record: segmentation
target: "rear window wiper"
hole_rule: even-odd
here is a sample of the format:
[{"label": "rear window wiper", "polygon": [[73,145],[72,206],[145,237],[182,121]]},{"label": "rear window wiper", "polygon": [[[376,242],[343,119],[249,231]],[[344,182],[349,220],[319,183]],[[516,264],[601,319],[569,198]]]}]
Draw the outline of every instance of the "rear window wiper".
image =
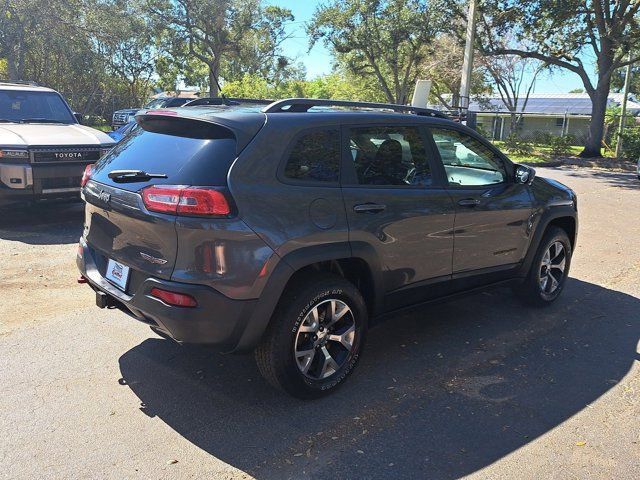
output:
[{"label": "rear window wiper", "polygon": [[0,123],[17,123],[17,121],[16,120],[12,120],[8,119],[0,118]]},{"label": "rear window wiper", "polygon": [[144,171],[140,170],[115,170],[108,173],[109,178],[116,182],[130,182],[143,181],[148,180],[154,178],[168,178],[166,174],[158,173],[148,173]]}]

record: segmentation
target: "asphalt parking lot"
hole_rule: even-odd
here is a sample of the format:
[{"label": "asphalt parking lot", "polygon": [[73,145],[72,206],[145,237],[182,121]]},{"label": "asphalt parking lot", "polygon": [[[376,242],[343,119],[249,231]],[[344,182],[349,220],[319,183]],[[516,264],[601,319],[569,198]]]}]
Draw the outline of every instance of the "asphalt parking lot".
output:
[{"label": "asphalt parking lot", "polygon": [[440,479],[469,478],[636,479],[640,470],[640,256],[640,183],[633,174],[568,169],[539,169],[537,174],[561,180],[579,192],[580,230],[569,283],[561,299],[553,307],[541,311],[523,307],[503,288],[411,312],[373,329],[363,360],[352,378],[334,396],[308,403],[297,401],[269,388],[259,375],[252,356],[230,356],[202,348],[183,347],[155,336],[149,329],[116,311],[96,309],[90,288],[76,284],[75,251],[82,228],[82,204],[67,203],[1,212],[0,224],[0,477],[10,479],[53,478],[169,478],[419,478]]}]

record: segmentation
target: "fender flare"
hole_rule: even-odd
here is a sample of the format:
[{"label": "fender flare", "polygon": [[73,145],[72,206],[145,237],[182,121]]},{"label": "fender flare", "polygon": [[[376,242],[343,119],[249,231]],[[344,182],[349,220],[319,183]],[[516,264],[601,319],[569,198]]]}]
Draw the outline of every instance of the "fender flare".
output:
[{"label": "fender flare", "polygon": [[282,257],[273,270],[264,288],[252,313],[246,323],[246,327],[233,351],[247,351],[253,348],[258,344],[272,317],[278,302],[287,284],[295,273],[308,266],[319,262],[353,258],[361,259],[368,265],[373,285],[373,300],[372,317],[380,311],[383,295],[382,272],[379,260],[374,248],[370,245],[363,242],[339,242],[328,245],[318,245],[303,247],[293,251]]},{"label": "fender flare", "polygon": [[551,222],[559,218],[572,218],[575,222],[576,229],[575,236],[572,240],[574,247],[577,238],[578,224],[577,214],[573,202],[565,204],[547,207],[539,216],[527,253],[522,263],[518,276],[523,277],[527,276],[544,234]]}]

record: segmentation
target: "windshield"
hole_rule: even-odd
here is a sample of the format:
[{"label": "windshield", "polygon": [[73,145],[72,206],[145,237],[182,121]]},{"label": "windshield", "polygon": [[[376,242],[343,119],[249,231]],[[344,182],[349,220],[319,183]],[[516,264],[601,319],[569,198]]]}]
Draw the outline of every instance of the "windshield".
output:
[{"label": "windshield", "polygon": [[54,92],[27,91],[19,90],[0,90],[0,122],[5,121],[20,123],[62,123],[69,124],[76,123],[76,119],[60,95]]},{"label": "windshield", "polygon": [[164,98],[159,98],[154,100],[153,100],[146,104],[144,108],[155,108],[162,107],[164,102],[167,100]]}]

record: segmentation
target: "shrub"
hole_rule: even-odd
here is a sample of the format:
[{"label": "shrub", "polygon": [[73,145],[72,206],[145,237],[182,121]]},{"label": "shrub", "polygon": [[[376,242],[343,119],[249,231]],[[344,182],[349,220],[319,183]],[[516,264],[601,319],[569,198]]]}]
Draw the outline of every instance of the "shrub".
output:
[{"label": "shrub", "polygon": [[531,143],[520,138],[516,135],[512,134],[504,141],[504,145],[505,149],[511,153],[519,155],[529,155],[533,153],[533,146]]},{"label": "shrub", "polygon": [[547,144],[550,149],[550,154],[554,156],[568,156],[571,152],[571,146],[575,143],[575,139],[572,135],[560,136],[550,135],[549,139]]},{"label": "shrub", "polygon": [[476,125],[475,129],[479,134],[488,139],[490,139],[492,134],[491,133],[487,128],[482,125]]},{"label": "shrub", "polygon": [[547,146],[550,144],[552,135],[551,133],[544,131],[535,131],[533,134],[533,143],[537,146]]},{"label": "shrub", "polygon": [[640,127],[626,128],[622,135],[623,142],[622,147],[622,153],[623,157],[631,160],[635,160],[640,159]]}]

